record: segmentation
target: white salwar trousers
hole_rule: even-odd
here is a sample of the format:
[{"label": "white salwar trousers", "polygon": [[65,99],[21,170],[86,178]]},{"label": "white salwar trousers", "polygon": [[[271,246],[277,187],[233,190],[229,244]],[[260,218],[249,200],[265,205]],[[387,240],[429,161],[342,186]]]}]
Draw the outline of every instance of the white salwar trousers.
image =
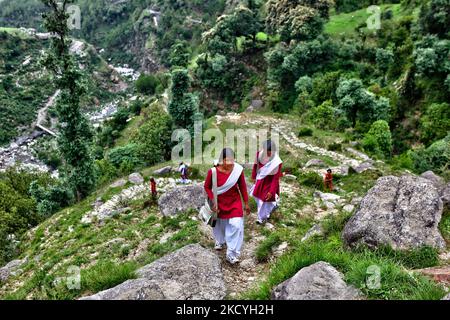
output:
[{"label": "white salwar trousers", "polygon": [[214,238],[218,244],[222,245],[227,244],[227,255],[231,258],[239,258],[244,239],[244,220],[243,216],[238,218],[224,219],[217,219],[216,225],[213,229]]},{"label": "white salwar trousers", "polygon": [[254,197],[255,200],[257,204],[258,212],[258,217],[260,221],[264,221],[271,217],[269,216],[277,205],[277,203],[275,202],[264,202],[258,198]]}]

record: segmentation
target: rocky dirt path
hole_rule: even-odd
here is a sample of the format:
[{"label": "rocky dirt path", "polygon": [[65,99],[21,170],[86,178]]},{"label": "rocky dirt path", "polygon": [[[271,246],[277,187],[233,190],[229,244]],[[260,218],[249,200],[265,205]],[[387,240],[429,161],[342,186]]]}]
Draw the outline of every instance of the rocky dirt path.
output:
[{"label": "rocky dirt path", "polygon": [[238,114],[236,113],[229,113],[224,116],[216,116],[217,125],[223,122],[227,122],[247,126],[254,126],[271,128],[274,131],[278,133],[283,140],[287,143],[286,147],[291,151],[300,150],[300,149],[308,151],[318,155],[328,157],[340,164],[336,167],[332,168],[336,172],[343,174],[348,174],[348,169],[352,168],[359,173],[371,168],[374,161],[368,156],[352,148],[346,148],[347,153],[353,156],[344,155],[343,153],[332,151],[313,145],[307,143],[298,137],[294,131],[296,125],[291,121],[268,116],[245,113]]},{"label": "rocky dirt path", "polygon": [[50,134],[54,135],[53,131],[48,129],[43,126],[46,120],[47,112],[49,108],[53,106],[61,91],[57,90],[47,101],[46,103],[38,112],[36,121],[31,124],[30,128],[32,132],[19,137],[6,148],[0,148],[0,171],[4,171],[9,167],[13,166],[20,162],[22,168],[32,170],[47,172],[51,171],[51,169],[39,160],[34,157],[33,152],[33,147],[36,143],[38,138],[43,134],[42,130]]},{"label": "rocky dirt path", "polygon": [[240,260],[242,261],[237,265],[230,265],[226,260],[226,249],[219,253],[222,261],[222,266],[226,285],[228,292],[229,298],[235,298],[251,289],[256,283],[261,281],[265,270],[268,268],[267,264],[258,263],[255,256],[256,251],[259,245],[266,237],[260,234],[260,229],[266,227],[256,225],[256,213],[253,213],[249,216],[245,217],[245,229],[246,227],[245,237]]}]

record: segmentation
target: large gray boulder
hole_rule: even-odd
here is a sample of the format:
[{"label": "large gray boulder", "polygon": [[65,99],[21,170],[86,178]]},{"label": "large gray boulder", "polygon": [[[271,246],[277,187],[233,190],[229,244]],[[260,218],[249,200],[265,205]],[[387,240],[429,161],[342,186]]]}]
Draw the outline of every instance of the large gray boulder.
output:
[{"label": "large gray boulder", "polygon": [[133,280],[129,280],[111,289],[106,290],[91,296],[82,298],[79,300],[164,300],[164,296],[159,287],[157,282],[151,280],[145,279],[135,279]]},{"label": "large gray boulder", "polygon": [[227,294],[219,257],[211,251],[204,248],[198,244],[186,246],[171,254],[167,255],[152,263],[140,269],[136,273],[139,279],[127,281],[111,289],[104,291],[92,296],[83,298],[85,300],[145,300],[149,299],[154,300],[223,300]]},{"label": "large gray boulder", "polygon": [[128,179],[132,184],[136,185],[144,183],[144,179],[140,173],[133,173],[129,175]]},{"label": "large gray boulder", "polygon": [[165,167],[164,167],[160,169],[154,171],[154,175],[158,175],[158,176],[170,174],[172,172],[172,168],[171,166],[167,166]]},{"label": "large gray boulder", "polygon": [[357,165],[351,167],[356,173],[360,174],[368,170],[374,169],[373,162],[373,161],[368,160],[370,161],[364,161],[364,162]]},{"label": "large gray boulder", "polygon": [[161,196],[158,202],[161,213],[165,216],[174,216],[192,209],[194,210],[198,210],[204,205],[206,198],[206,194],[202,185],[199,184],[197,185],[178,187],[173,189],[167,192]]},{"label": "large gray boulder", "polygon": [[361,292],[354,287],[346,284],[343,279],[344,277],[342,274],[329,264],[325,262],[319,262],[302,269],[293,277],[280,284],[272,291],[272,300],[360,300],[364,298]]},{"label": "large gray boulder", "polygon": [[450,183],[446,185],[441,192],[441,199],[443,202],[444,207],[450,209]]},{"label": "large gray boulder", "polygon": [[450,300],[450,293],[446,295],[442,300]]},{"label": "large gray boulder", "polygon": [[343,237],[346,244],[352,246],[363,244],[373,247],[381,245],[389,245],[395,249],[407,250],[427,245],[440,249],[445,248],[445,242],[438,229],[443,210],[443,205],[438,191],[432,182],[421,177],[409,176],[396,177],[392,176],[379,178],[376,184],[361,201],[359,208],[355,214],[346,225],[343,232]]},{"label": "large gray boulder", "polygon": [[10,262],[1,268],[0,269],[0,283],[2,282],[6,282],[11,276],[15,276],[21,272],[21,267],[26,263],[27,259],[25,258],[26,259],[18,260],[14,260]]},{"label": "large gray boulder", "polygon": [[315,167],[319,167],[322,168],[327,167],[326,163],[323,160],[319,159],[311,159],[305,164],[305,168]]},{"label": "large gray boulder", "polygon": [[445,184],[445,180],[441,177],[437,175],[432,171],[428,171],[421,174],[421,177],[426,179],[432,182],[438,190],[442,190],[443,189]]}]

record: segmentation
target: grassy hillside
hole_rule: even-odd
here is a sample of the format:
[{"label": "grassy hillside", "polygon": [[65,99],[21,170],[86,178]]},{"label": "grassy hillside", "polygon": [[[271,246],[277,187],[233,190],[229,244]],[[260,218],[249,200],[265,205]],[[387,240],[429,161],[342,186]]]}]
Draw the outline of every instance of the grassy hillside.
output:
[{"label": "grassy hillside", "polygon": [[[248,282],[242,289],[229,291],[230,298],[249,299],[269,299],[271,288],[295,274],[300,268],[318,261],[327,261],[344,273],[348,282],[362,289],[370,299],[441,299],[444,294],[444,289],[424,277],[407,271],[441,264],[436,251],[426,248],[410,252],[395,252],[387,248],[374,251],[364,250],[350,251],[344,247],[341,237],[342,229],[351,214],[343,210],[343,205],[363,195],[375,182],[378,177],[389,174],[401,174],[382,163],[378,163],[374,169],[359,175],[335,176],[339,191],[335,193],[344,199],[342,204],[331,210],[326,208],[312,196],[314,192],[321,189],[321,182],[315,184],[313,175],[307,180],[300,169],[308,161],[321,156],[298,148],[285,147],[280,151],[287,169],[298,177],[298,181],[282,180],[283,200],[280,211],[271,220],[272,227],[259,227],[254,224],[255,205],[252,201],[252,216],[246,220],[246,255],[253,254],[259,262],[252,275],[257,281],[244,277],[238,281]],[[81,223],[82,217],[93,209],[93,204],[100,201],[104,203],[133,186],[128,183],[121,187],[110,187],[108,182],[81,203],[63,210],[27,233],[21,240],[21,258],[27,258],[21,273],[9,280],[0,290],[0,298],[5,299],[71,299],[90,294],[109,288],[135,277],[134,270],[187,244],[200,242],[210,249],[213,245],[209,238],[210,229],[204,228],[194,219],[196,212],[187,212],[174,218],[163,218],[156,206],[149,205],[148,189],[143,197],[132,200],[122,199],[119,208],[127,208],[110,219],[90,224]],[[222,128],[259,128],[276,119],[266,114],[243,114],[238,118],[224,116],[219,123],[211,118],[208,126]],[[383,287],[376,291],[365,288],[367,267],[374,264],[380,266],[383,276]],[[64,281],[73,266],[81,268],[81,289],[69,290]],[[342,139],[323,131],[315,131],[312,137],[307,137],[304,142],[324,141],[338,143]],[[316,236],[305,242],[299,241],[312,226],[320,222],[325,230],[323,236]],[[284,116],[276,120],[290,125],[286,129],[296,133],[299,124],[292,121],[292,117]],[[147,185],[153,170],[171,163],[162,163],[156,166],[141,169]],[[448,214],[442,222],[443,233],[449,242]],[[204,179],[208,165],[197,167],[200,181]],[[226,281],[236,281],[234,272],[225,268]],[[288,248],[278,254],[277,248],[284,242]],[[323,160],[331,164],[337,164],[333,159],[324,157]],[[162,186],[169,176],[157,183]],[[248,178],[251,171],[245,170]]]},{"label": "grassy hillside", "polygon": [[0,145],[4,145],[18,135],[20,129],[30,124],[35,118],[38,109],[44,105],[49,96],[53,95],[54,89],[48,85],[50,78],[46,72],[42,72],[42,68],[38,63],[40,52],[48,43],[47,41],[41,41],[28,36],[16,29],[9,28],[0,31],[0,78],[1,82],[0,87],[0,115],[3,120],[0,126]]},{"label": "grassy hillside", "polygon": [[[74,3],[79,6],[82,14],[82,21],[81,30],[73,30],[73,37],[82,38],[97,47],[104,48],[106,57],[111,59],[116,63],[129,64],[137,68],[141,67],[146,68],[143,64],[146,58],[167,58],[167,54],[173,44],[179,41],[187,41],[194,47],[200,45],[200,38],[205,26],[211,23],[225,10],[226,4],[223,0],[174,2],[155,0],[139,0],[121,1],[99,0],[78,0]],[[31,27],[43,31],[41,14],[46,10],[39,0],[22,0],[18,2],[14,0],[4,0],[0,9],[0,27]],[[155,25],[153,18],[155,14],[150,12],[157,12],[159,24]],[[168,65],[167,59],[161,59],[161,65]]]},{"label": "grassy hillside", "polygon": [[[343,13],[335,14],[331,15],[330,20],[325,27],[325,32],[330,35],[334,37],[347,36],[355,35],[356,30],[358,27],[362,27],[362,31],[366,32],[369,31],[366,24],[368,19],[373,13],[368,12],[367,7],[353,12],[347,13]],[[406,15],[405,10],[400,4],[384,4],[380,5],[381,11],[381,16],[385,15],[387,11],[391,11],[394,20],[398,20]],[[414,14],[417,15],[420,10],[415,10]]]},{"label": "grassy hillside", "polygon": [[[439,300],[447,288],[421,275],[416,269],[447,266],[450,241],[450,214],[445,210],[439,228],[447,243],[445,253],[426,247],[410,251],[395,251],[388,247],[348,249],[343,243],[342,231],[363,197],[379,178],[388,175],[418,174],[431,170],[448,181],[450,177],[450,64],[449,26],[441,25],[446,7],[422,7],[414,1],[382,5],[382,28],[374,32],[365,28],[369,13],[364,9],[348,12],[348,8],[362,8],[362,3],[348,1],[349,6],[328,8],[330,15],[317,6],[324,3],[312,1],[308,10],[295,8],[296,2],[281,2],[293,10],[277,7],[278,1],[243,1],[243,6],[226,5],[227,1],[79,0],[86,24],[72,35],[81,37],[82,52],[74,52],[87,84],[88,92],[80,103],[86,114],[113,100],[119,100],[117,111],[96,127],[91,143],[94,173],[88,177],[51,178],[47,175],[11,171],[0,174],[0,261],[23,259],[19,272],[0,285],[0,299],[74,299],[110,288],[135,277],[135,270],[185,245],[198,242],[212,250],[211,230],[200,224],[194,211],[185,212],[174,218],[163,217],[157,205],[149,202],[148,182],[155,170],[171,164],[172,132],[180,128],[192,129],[194,119],[203,118],[205,129],[270,129],[281,133],[280,153],[286,175],[281,182],[282,201],[280,209],[266,226],[256,226],[256,204],[251,200],[252,215],[246,219],[244,256],[251,268],[235,269],[224,263],[223,270],[230,299],[269,299],[272,288],[295,274],[299,269],[319,261],[327,261],[344,274],[346,282],[362,290],[368,299],[412,299]],[[0,117],[0,146],[9,142],[32,123],[38,110],[54,92],[53,79],[39,62],[49,43],[24,34],[11,26],[22,24],[20,17],[40,8],[35,0],[26,0],[30,7],[5,0],[0,13],[10,24],[0,27]],[[323,175],[328,166],[334,170],[336,200],[331,204],[320,199],[316,192],[324,190]],[[128,64],[145,71],[134,84],[127,83],[110,67],[110,63]],[[81,200],[69,178],[92,178],[94,191]],[[380,266],[383,287],[374,290],[367,287],[367,267]],[[81,269],[81,288],[71,290],[64,284],[72,267]],[[52,140],[43,148],[44,158],[53,156],[62,170],[65,164]],[[158,188],[162,194],[174,188],[177,173],[158,179]],[[88,219],[94,209],[105,205],[113,217],[104,220]],[[193,178],[201,183],[212,163],[192,166]],[[145,178],[145,185],[132,186],[127,175],[139,171]],[[302,241],[310,229],[319,225],[324,232]],[[310,160],[321,160],[319,167],[305,167]],[[287,20],[280,18],[280,12],[294,16]],[[356,169],[368,166],[359,175]],[[55,110],[51,109],[48,117],[55,116]],[[248,167],[244,174],[250,178]],[[122,184],[111,185],[121,179]]]}]

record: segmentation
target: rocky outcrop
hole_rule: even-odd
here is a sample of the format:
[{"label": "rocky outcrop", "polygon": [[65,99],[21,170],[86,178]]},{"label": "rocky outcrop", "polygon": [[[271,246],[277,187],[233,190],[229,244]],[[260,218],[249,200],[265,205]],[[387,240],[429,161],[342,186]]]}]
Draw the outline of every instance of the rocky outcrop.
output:
[{"label": "rocky outcrop", "polygon": [[443,202],[444,207],[445,207],[448,209],[450,209],[450,183],[446,185],[441,192],[441,199]]},{"label": "rocky outcrop", "polygon": [[329,193],[324,193],[317,191],[313,195],[315,199],[320,199],[323,204],[327,209],[331,210],[335,209],[337,205],[341,205],[344,203],[344,199],[341,199],[341,197],[335,194]]},{"label": "rocky outcrop", "polygon": [[325,262],[319,262],[302,269],[293,277],[280,284],[272,291],[272,300],[358,300],[363,299],[362,293],[357,289],[352,286],[346,284],[343,279],[344,277],[342,274],[329,264]]},{"label": "rocky outcrop", "polygon": [[318,159],[311,159],[313,160],[309,160],[305,165],[305,168],[315,167],[319,167],[322,168],[327,167],[326,163],[322,160]]},{"label": "rocky outcrop", "polygon": [[5,282],[12,276],[14,276],[21,272],[20,268],[26,263],[27,259],[24,259],[20,260],[14,260],[5,265],[4,267],[0,268],[0,284],[1,282]]},{"label": "rocky outcrop", "polygon": [[155,173],[153,174],[158,176],[170,174],[172,171],[172,167],[168,166],[165,167],[157,170],[156,170],[152,173]]},{"label": "rocky outcrop", "polygon": [[253,112],[262,109],[264,106],[264,101],[259,99],[255,99],[257,100],[252,100],[250,105],[247,109],[246,112]]},{"label": "rocky outcrop", "polygon": [[219,257],[212,252],[203,248],[199,244],[189,245],[150,264],[140,269],[136,272],[138,279],[127,281],[111,289],[106,290],[92,296],[83,298],[83,300],[200,300],[221,300],[225,298],[226,290]]},{"label": "rocky outcrop", "polygon": [[426,179],[432,182],[438,190],[442,190],[444,188],[445,182],[443,178],[437,175],[432,171],[428,171],[421,174],[421,177]]},{"label": "rocky outcrop", "polygon": [[351,167],[356,173],[360,174],[368,170],[370,170],[374,168],[373,163],[374,162],[369,160],[359,164]]},{"label": "rocky outcrop", "polygon": [[91,224],[95,220],[99,222],[106,220],[118,215],[129,213],[130,209],[128,206],[131,201],[145,198],[150,192],[148,185],[140,184],[142,185],[135,185],[129,188],[122,190],[119,194],[115,195],[109,200],[102,204],[100,204],[94,208],[94,210],[87,212],[82,218],[80,223],[87,224]]},{"label": "rocky outcrop", "polygon": [[362,200],[357,211],[344,228],[343,237],[347,245],[352,246],[363,244],[373,247],[381,245],[388,245],[395,249],[412,249],[427,245],[441,249],[445,247],[445,241],[437,229],[442,216],[443,206],[439,193],[433,183],[426,179],[420,177],[408,176],[397,177],[387,176],[379,179],[375,185]]},{"label": "rocky outcrop", "polygon": [[111,289],[106,290],[92,296],[79,299],[81,300],[164,300],[164,296],[159,287],[157,282],[146,279],[136,279],[132,280],[129,280]]},{"label": "rocky outcrop", "polygon": [[446,295],[442,300],[450,300],[450,293]]},{"label": "rocky outcrop", "polygon": [[124,179],[120,179],[116,181],[110,185],[110,188],[117,188],[125,186],[127,183],[128,182]]},{"label": "rocky outcrop", "polygon": [[128,180],[129,178],[130,183],[137,185],[144,183],[144,179],[140,173],[132,173],[134,174],[130,174]]},{"label": "rocky outcrop", "polygon": [[301,240],[301,242],[304,242],[317,235],[319,235],[317,236],[323,235],[324,231],[321,225],[317,224],[315,224],[305,235]]},{"label": "rocky outcrop", "polygon": [[178,214],[183,213],[190,210],[199,210],[204,204],[206,199],[206,195],[202,185],[198,184],[198,185],[187,186],[174,188],[174,189],[167,192],[162,196],[160,198],[158,202],[161,213],[165,216],[174,216]]}]

